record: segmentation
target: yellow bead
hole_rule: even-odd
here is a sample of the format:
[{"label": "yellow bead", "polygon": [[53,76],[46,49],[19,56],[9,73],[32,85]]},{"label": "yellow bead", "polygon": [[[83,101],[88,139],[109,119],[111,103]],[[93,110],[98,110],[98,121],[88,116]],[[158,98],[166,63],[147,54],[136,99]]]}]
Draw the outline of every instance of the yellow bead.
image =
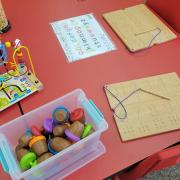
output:
[{"label": "yellow bead", "polygon": [[22,57],[23,55],[23,53],[21,51],[17,53],[18,58],[19,57]]},{"label": "yellow bead", "polygon": [[11,42],[7,41],[6,43],[5,41],[5,46],[8,48],[12,47],[11,46]]}]

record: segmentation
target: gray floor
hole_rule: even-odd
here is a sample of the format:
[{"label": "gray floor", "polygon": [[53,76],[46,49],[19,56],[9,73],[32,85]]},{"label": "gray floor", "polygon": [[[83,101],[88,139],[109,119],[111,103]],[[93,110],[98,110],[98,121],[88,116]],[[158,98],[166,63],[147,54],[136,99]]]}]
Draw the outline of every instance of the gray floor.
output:
[{"label": "gray floor", "polygon": [[160,171],[153,172],[145,176],[142,180],[180,180],[180,164],[178,164],[178,165],[170,167],[171,168],[167,168]]},{"label": "gray floor", "polygon": [[[164,169],[159,171],[155,171],[151,173],[150,173],[140,180],[180,180],[180,163],[178,164],[175,166],[174,166],[167,168]],[[113,178],[107,178],[104,180],[113,180]],[[117,177],[116,180],[124,180],[122,179],[121,179]],[[132,180],[134,179],[129,179]]]}]

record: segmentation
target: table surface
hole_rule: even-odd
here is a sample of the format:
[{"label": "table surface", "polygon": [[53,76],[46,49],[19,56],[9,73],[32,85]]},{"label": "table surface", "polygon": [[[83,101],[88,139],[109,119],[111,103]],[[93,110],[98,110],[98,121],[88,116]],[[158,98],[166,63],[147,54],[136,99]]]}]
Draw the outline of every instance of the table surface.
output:
[{"label": "table surface", "polygon": [[[103,84],[112,83],[134,79],[171,72],[177,72],[180,76],[180,60],[179,62],[180,53],[179,49],[180,45],[180,38],[154,47],[148,50],[133,54],[128,51],[120,40],[104,20],[102,16],[103,13],[137,4],[143,1],[141,0],[88,0],[84,1],[70,0],[55,0],[51,1],[37,0],[26,1],[22,0],[17,1],[7,0],[3,2],[6,13],[12,25],[12,30],[3,36],[6,40],[11,39],[20,38],[24,44],[29,47],[38,77],[44,83],[44,90],[25,99],[21,103],[25,113],[30,111],[77,88],[81,88],[85,91],[89,98],[93,99],[95,103],[102,111],[109,125],[109,129],[101,135],[101,139],[106,148],[106,153],[100,157],[64,179],[102,179],[137,162],[154,153],[167,147],[180,140],[180,131],[175,131],[123,143],[120,138],[119,134],[105,95],[103,91]],[[50,26],[50,22],[84,14],[90,13],[94,13],[99,22],[103,26],[114,42],[118,49],[114,51],[101,55],[89,58],[72,64],[68,64],[62,49]],[[11,120],[20,115],[17,105],[15,105],[0,114],[0,125]],[[0,166],[0,179],[9,179],[9,176],[4,173]]]}]

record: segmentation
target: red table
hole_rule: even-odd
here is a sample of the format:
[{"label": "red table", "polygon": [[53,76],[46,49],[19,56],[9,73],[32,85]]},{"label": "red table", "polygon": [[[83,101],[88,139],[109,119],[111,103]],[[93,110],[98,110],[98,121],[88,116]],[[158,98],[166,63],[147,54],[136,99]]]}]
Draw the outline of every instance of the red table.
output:
[{"label": "red table", "polygon": [[171,0],[162,1],[156,0],[148,0],[147,3],[151,8],[152,8],[162,17],[169,23],[170,23],[171,26],[176,29],[176,31],[180,33],[180,12],[179,14],[180,1],[178,0],[171,1]]},{"label": "red table", "polygon": [[[102,16],[103,13],[140,3],[143,0],[129,0],[125,1],[117,0],[88,0],[79,2],[76,0],[55,0],[51,1],[37,0],[26,1],[22,0],[15,1],[9,0],[3,2],[8,17],[12,24],[12,30],[4,37],[11,39],[19,38],[29,47],[38,76],[44,85],[44,90],[31,96],[21,102],[23,108],[25,113],[61,96],[70,91],[76,88],[82,88],[90,98],[94,100],[96,104],[102,111],[109,125],[109,129],[103,134],[101,139],[106,147],[107,152],[102,156],[97,159],[66,178],[64,179],[84,179],[89,180],[102,179],[139,161],[154,153],[167,147],[180,140],[180,131],[176,131],[123,143],[121,140],[110,110],[107,100],[103,91],[103,84],[130,80],[163,73],[176,71],[180,76],[180,52],[179,50],[180,42],[179,38],[175,40],[152,48],[145,52],[141,52],[134,54],[130,53],[125,47],[120,40],[104,20]],[[59,43],[53,32],[49,23],[53,21],[89,13],[93,12],[96,17],[115,43],[118,49],[115,51],[70,64],[67,63],[65,56]],[[13,107],[3,112],[2,117],[9,120],[13,119],[16,115],[12,113],[15,107]],[[0,179],[8,179],[8,176],[0,169]]]}]

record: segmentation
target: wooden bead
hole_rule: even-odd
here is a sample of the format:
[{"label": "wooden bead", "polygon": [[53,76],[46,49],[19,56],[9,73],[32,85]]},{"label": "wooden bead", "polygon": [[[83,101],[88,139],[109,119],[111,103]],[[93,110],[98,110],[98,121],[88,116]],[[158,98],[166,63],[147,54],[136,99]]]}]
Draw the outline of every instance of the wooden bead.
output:
[{"label": "wooden bead", "polygon": [[82,133],[84,129],[84,124],[80,123],[82,122],[76,121],[71,125],[71,128],[70,126],[69,131],[73,134],[78,137],[81,137]]},{"label": "wooden bead", "polygon": [[68,122],[70,114],[68,110],[64,107],[62,106],[57,107],[55,110],[54,110],[52,115],[53,117],[54,124],[63,124],[67,122]]},{"label": "wooden bead", "polygon": [[15,153],[16,152],[20,149],[24,147],[23,146],[19,144],[18,144],[15,149]]},{"label": "wooden bead", "polygon": [[29,151],[27,149],[23,148],[16,150],[16,154],[18,161],[20,161],[22,157],[28,153]]},{"label": "wooden bead", "polygon": [[51,142],[51,147],[54,151],[58,152],[64,149],[65,149],[71,145],[71,143],[67,140],[63,138],[59,137],[56,137],[52,139]]},{"label": "wooden bead", "polygon": [[37,159],[37,162],[38,164],[53,156],[51,153],[46,153],[42,155]]},{"label": "wooden bead", "polygon": [[46,143],[46,138],[43,136],[34,136],[29,143],[29,146],[34,153],[39,156],[43,155],[42,154],[47,152],[48,150],[47,141]]},{"label": "wooden bead", "polygon": [[42,141],[37,141],[37,142],[33,144],[31,148],[33,152],[37,154],[39,156],[48,151],[48,149],[47,144],[45,140],[40,140]]},{"label": "wooden bead", "polygon": [[57,136],[63,137],[64,135],[65,129],[68,127],[65,125],[58,125],[53,128],[53,132],[54,136],[58,137]]},{"label": "wooden bead", "polygon": [[18,143],[19,141],[19,145],[21,145],[23,147],[27,147],[29,143],[29,142],[32,138],[32,135],[30,134],[25,135],[27,134],[23,134],[19,139]]}]

